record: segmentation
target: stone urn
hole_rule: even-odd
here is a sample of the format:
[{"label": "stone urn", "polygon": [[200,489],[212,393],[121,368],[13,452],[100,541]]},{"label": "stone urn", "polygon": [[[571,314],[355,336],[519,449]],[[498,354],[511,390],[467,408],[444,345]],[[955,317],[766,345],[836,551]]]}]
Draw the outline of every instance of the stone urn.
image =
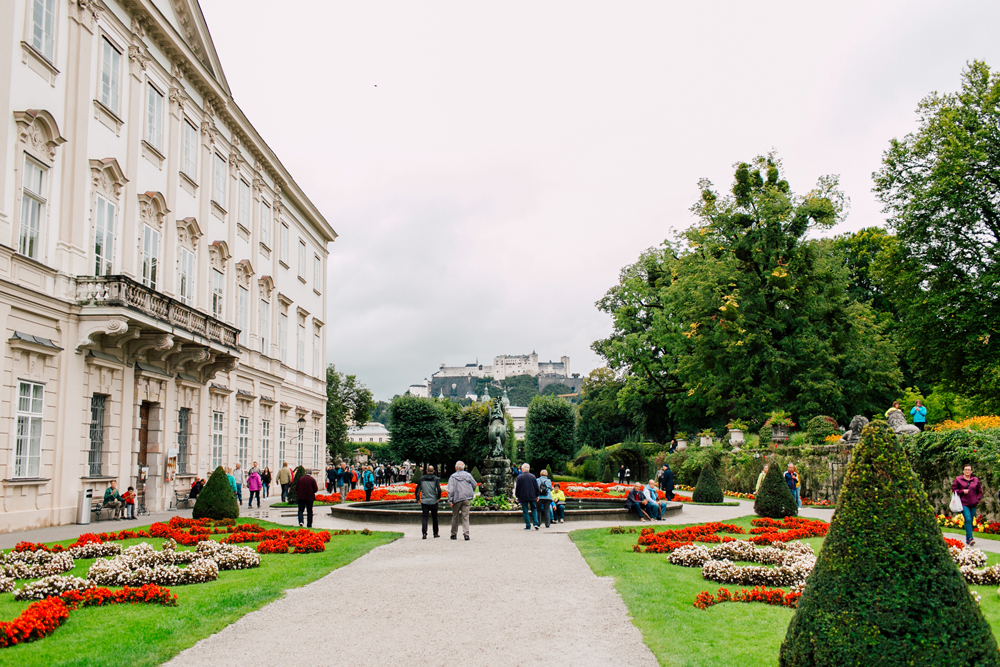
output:
[{"label": "stone urn", "polygon": [[686,439],[682,439],[680,438],[678,439],[677,440],[677,451],[679,451],[684,450],[688,448],[688,444]]},{"label": "stone urn", "polygon": [[712,446],[713,442],[713,438],[710,436],[700,436],[700,447],[708,447]]},{"label": "stone urn", "polygon": [[745,443],[745,440],[743,431],[739,429],[730,429],[729,432],[730,439],[730,443],[735,447],[739,446]]},{"label": "stone urn", "polygon": [[789,439],[790,431],[790,427],[781,425],[771,426],[772,434],[771,438],[773,442],[787,442]]}]

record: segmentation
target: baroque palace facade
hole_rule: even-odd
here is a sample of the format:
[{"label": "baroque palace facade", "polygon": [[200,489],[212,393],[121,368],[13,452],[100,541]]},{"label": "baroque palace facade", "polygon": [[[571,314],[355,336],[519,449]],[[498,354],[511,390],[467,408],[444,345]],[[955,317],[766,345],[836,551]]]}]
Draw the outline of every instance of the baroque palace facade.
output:
[{"label": "baroque palace facade", "polygon": [[257,461],[274,469],[284,460],[318,470],[325,466],[324,291],[328,245],[337,235],[234,103],[197,1],[191,0],[10,0],[0,3],[0,103],[8,123],[0,137],[0,315],[0,532],[73,522],[82,489],[100,496],[111,480],[143,490],[147,509],[164,509],[199,476],[206,477],[216,466]]}]

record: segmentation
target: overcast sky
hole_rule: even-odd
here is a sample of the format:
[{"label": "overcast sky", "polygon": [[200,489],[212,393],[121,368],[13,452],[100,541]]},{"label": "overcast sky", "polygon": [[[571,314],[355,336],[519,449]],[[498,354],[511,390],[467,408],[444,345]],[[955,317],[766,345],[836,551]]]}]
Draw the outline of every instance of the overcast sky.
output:
[{"label": "overcast sky", "polygon": [[537,350],[541,360],[569,355],[575,372],[585,373],[602,364],[589,345],[610,332],[610,319],[594,307],[626,263],[693,221],[690,211],[701,176],[728,190],[733,164],[776,149],[794,191],[805,193],[822,174],[837,173],[852,203],[849,217],[834,233],[883,223],[870,180],[890,139],[914,130],[918,101],[932,91],[955,91],[965,62],[978,58],[1000,68],[1000,2],[903,2],[550,2],[442,2],[201,0],[235,100],[340,235],[331,248],[328,273],[327,356],[338,369],[355,374],[384,400],[447,363],[452,366]]}]

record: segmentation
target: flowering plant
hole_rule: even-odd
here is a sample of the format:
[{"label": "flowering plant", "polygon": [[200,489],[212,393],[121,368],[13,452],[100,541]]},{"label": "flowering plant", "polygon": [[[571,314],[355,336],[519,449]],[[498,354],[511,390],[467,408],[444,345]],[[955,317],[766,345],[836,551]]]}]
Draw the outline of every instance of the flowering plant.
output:
[{"label": "flowering plant", "polygon": [[726,428],[730,430],[738,430],[745,431],[748,427],[747,423],[739,419],[734,419],[727,423]]},{"label": "flowering plant", "polygon": [[707,428],[698,432],[697,435],[700,437],[714,437],[714,432],[711,428]]},{"label": "flowering plant", "polygon": [[790,427],[797,426],[791,419],[790,413],[781,410],[777,410],[772,412],[764,424],[765,427],[781,426]]}]

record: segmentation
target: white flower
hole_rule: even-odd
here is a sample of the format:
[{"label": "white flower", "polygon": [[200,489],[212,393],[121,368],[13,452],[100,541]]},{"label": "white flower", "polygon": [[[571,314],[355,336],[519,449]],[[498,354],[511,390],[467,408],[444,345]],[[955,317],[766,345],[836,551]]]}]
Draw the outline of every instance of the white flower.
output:
[{"label": "white flower", "polygon": [[27,584],[13,593],[15,600],[40,600],[51,596],[58,597],[62,592],[73,590],[82,590],[92,586],[87,580],[77,577],[53,575]]}]

